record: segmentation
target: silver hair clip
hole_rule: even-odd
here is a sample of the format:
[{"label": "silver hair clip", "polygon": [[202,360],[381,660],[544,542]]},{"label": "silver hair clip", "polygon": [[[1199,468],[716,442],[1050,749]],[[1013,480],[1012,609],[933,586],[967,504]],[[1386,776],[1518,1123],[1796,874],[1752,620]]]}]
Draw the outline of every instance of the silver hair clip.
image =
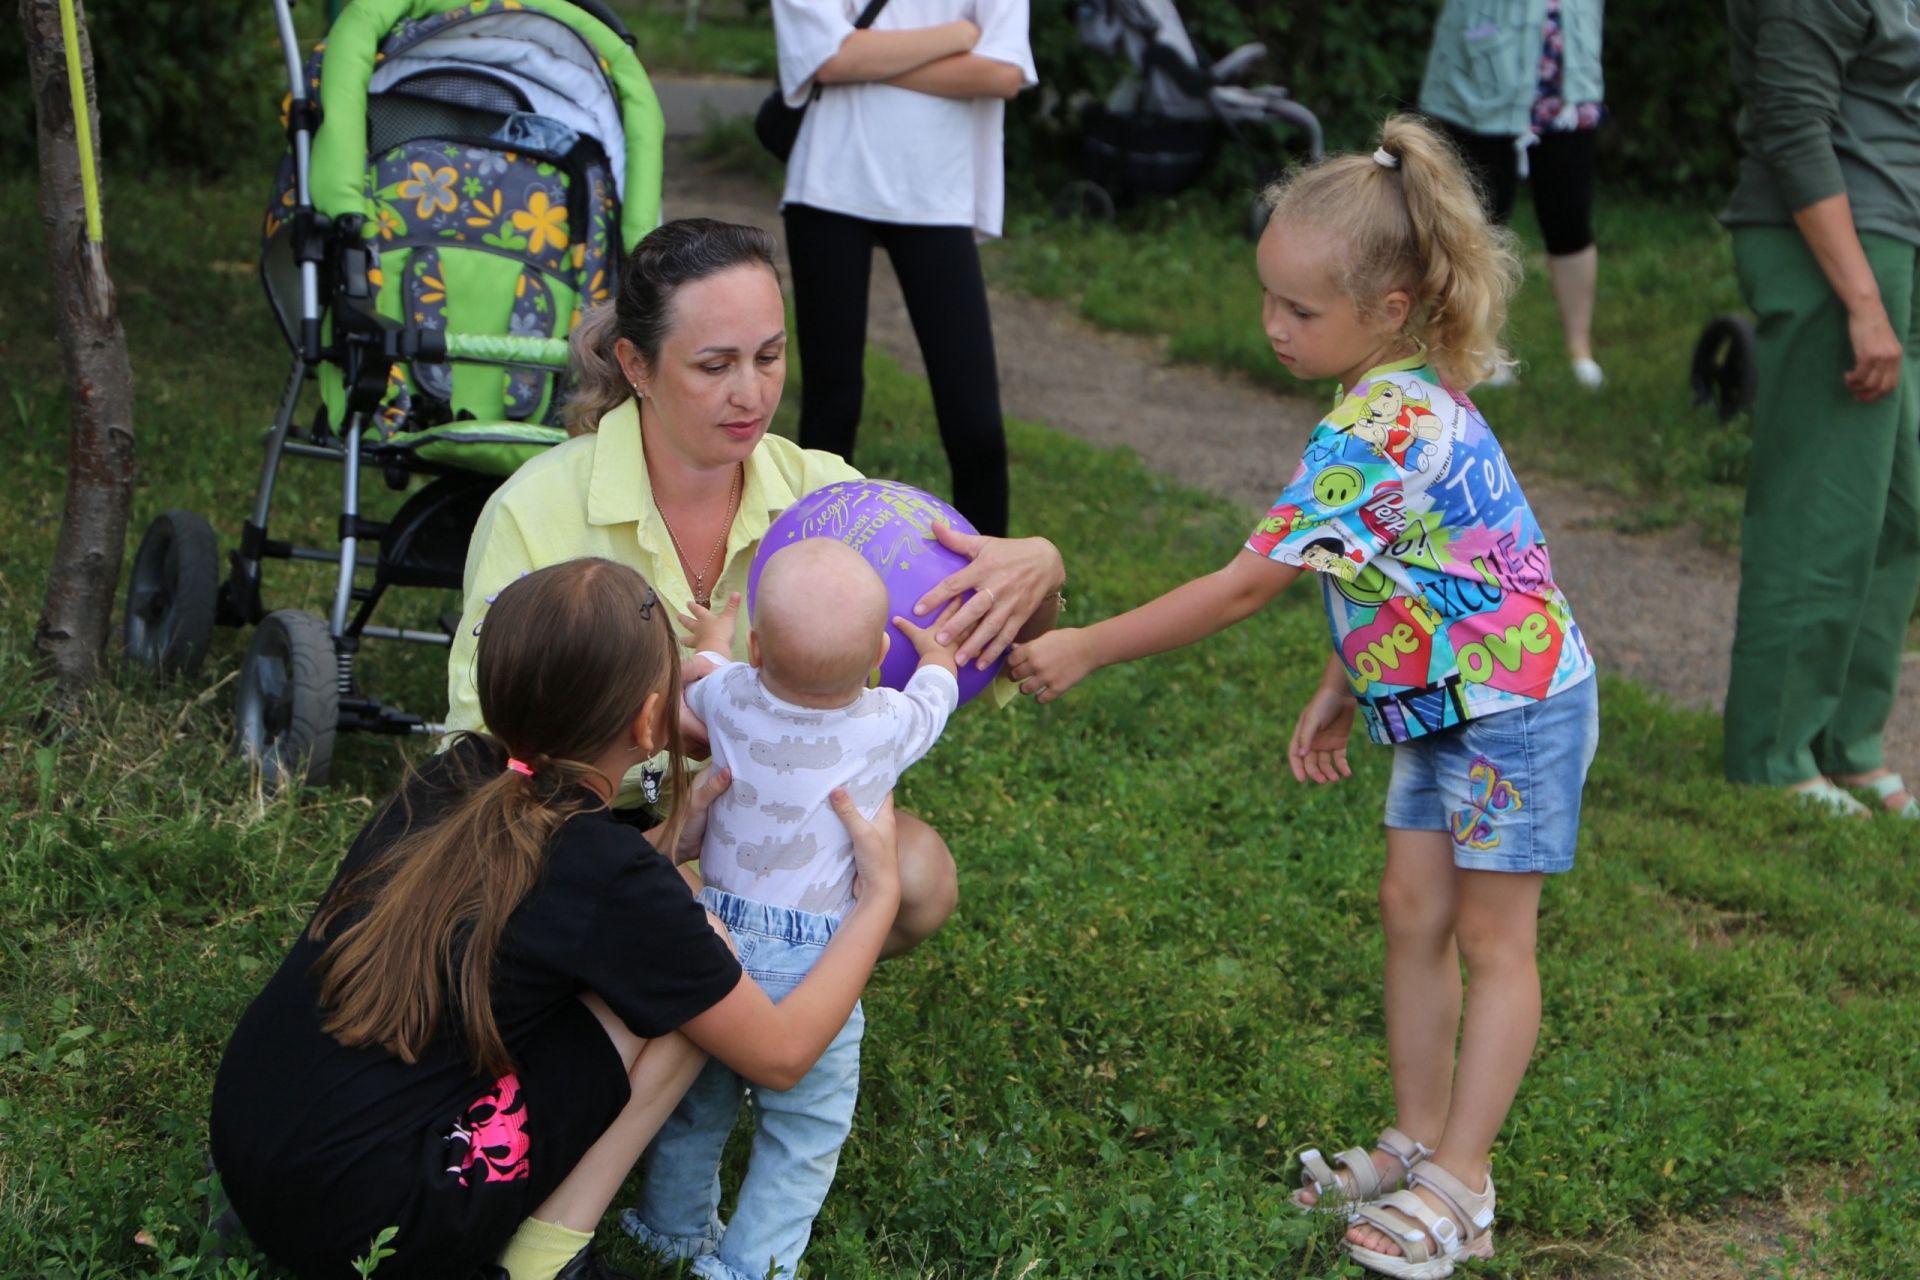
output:
[{"label": "silver hair clip", "polygon": [[652,587],[648,585],[644,599],[639,607],[639,612],[642,620],[650,622],[652,611],[658,600],[657,594]]},{"label": "silver hair clip", "polygon": [[1374,151],[1372,158],[1377,164],[1389,169],[1397,168],[1400,160],[1381,146]]}]

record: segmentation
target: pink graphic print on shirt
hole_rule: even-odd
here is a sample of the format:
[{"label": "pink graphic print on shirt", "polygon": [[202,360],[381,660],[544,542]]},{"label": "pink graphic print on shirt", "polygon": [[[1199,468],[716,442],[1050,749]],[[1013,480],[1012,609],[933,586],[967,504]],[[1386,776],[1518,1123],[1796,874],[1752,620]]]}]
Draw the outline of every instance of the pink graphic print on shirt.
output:
[{"label": "pink graphic print on shirt", "polygon": [[456,1121],[448,1137],[450,1163],[447,1172],[457,1174],[461,1187],[470,1185],[469,1174],[478,1167],[484,1171],[483,1182],[513,1181],[530,1176],[530,1137],[526,1131],[527,1113],[517,1075],[510,1073],[496,1080],[494,1091],[473,1101],[460,1121]]}]

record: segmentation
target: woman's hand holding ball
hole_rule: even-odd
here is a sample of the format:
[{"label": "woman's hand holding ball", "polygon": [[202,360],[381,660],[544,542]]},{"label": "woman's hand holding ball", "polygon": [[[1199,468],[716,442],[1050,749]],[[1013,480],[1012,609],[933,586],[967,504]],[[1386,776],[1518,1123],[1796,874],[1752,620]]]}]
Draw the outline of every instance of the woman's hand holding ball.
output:
[{"label": "woman's hand holding ball", "polygon": [[1059,552],[1047,538],[1001,539],[963,533],[945,524],[934,524],[933,535],[941,545],[971,560],[969,565],[953,573],[919,599],[914,608],[915,616],[935,615],[950,600],[969,591],[973,593],[940,631],[941,642],[961,641],[956,657],[961,666],[973,661],[984,670],[1016,642],[1023,627],[1047,597],[1063,584],[1066,572]]}]

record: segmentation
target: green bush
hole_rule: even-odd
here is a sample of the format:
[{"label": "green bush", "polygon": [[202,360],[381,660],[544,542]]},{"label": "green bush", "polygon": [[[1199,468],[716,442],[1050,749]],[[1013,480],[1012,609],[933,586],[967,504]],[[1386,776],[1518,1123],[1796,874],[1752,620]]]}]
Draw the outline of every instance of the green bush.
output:
[{"label": "green bush", "polygon": [[[1731,129],[1736,105],[1730,77],[1723,9],[1717,5],[1669,5],[1657,0],[1611,0],[1607,7],[1604,65],[1612,121],[1600,133],[1602,181],[1650,194],[1721,198],[1731,182],[1737,152]],[[1263,41],[1271,53],[1262,77],[1283,85],[1320,116],[1330,150],[1367,148],[1383,116],[1416,102],[1439,0],[1417,0],[1397,5],[1303,5],[1275,0],[1184,0],[1180,11],[1203,59],[1214,58],[1249,40]],[[1046,4],[1033,7],[1032,42],[1043,82],[1064,100],[1083,92],[1103,97],[1127,68],[1080,46],[1070,6]],[[1210,180],[1222,193],[1245,189],[1277,164],[1298,140],[1284,133],[1226,144]],[[1051,137],[1049,122],[1058,116],[1030,94],[1013,115],[1014,157],[1073,162],[1071,137]]]},{"label": "green bush", "polygon": [[[277,105],[287,90],[284,62],[275,32],[272,6],[261,0],[101,0],[81,9],[94,56],[103,166],[109,174],[167,167],[209,175],[258,172],[267,183],[278,132]],[[28,79],[24,39],[0,40],[0,83],[23,86],[22,91],[0,95],[0,163],[15,172],[36,163],[34,100],[24,89]],[[303,15],[305,22],[319,22],[319,4],[310,4]]]}]

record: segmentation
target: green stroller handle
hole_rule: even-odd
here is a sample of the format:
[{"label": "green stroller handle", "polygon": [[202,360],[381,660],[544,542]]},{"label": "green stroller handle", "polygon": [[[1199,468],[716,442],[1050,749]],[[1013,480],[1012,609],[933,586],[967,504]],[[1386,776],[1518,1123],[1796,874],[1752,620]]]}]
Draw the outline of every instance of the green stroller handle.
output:
[{"label": "green stroller handle", "polygon": [[562,338],[540,338],[505,335],[465,334],[447,333],[445,339],[447,358],[504,365],[525,365],[546,368],[563,368],[568,362],[569,342]]}]

